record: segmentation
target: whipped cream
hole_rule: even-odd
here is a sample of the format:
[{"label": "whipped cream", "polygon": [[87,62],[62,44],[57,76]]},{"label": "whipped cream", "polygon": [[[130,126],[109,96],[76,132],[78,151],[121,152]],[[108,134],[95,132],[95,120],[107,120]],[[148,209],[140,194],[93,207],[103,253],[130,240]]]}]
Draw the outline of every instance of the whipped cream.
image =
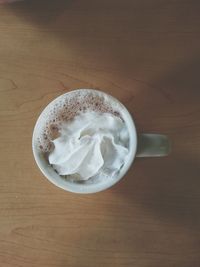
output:
[{"label": "whipped cream", "polygon": [[108,113],[100,113],[93,111],[87,111],[75,117],[74,119],[63,124],[61,128],[59,137],[52,141],[54,145],[54,150],[49,155],[49,162],[60,175],[68,175],[73,176],[75,180],[87,180],[90,178],[102,173],[112,177],[118,172],[125,162],[129,151],[128,148],[129,138],[128,131],[124,122],[120,118]]}]

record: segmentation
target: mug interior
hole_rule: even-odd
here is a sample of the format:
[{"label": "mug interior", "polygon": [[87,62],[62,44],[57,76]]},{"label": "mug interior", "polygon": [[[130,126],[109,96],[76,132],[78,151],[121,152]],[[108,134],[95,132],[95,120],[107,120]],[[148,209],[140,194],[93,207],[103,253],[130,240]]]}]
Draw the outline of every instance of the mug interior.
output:
[{"label": "mug interior", "polygon": [[[137,137],[135,125],[133,121],[132,117],[124,105],[115,98],[111,96],[106,93],[92,89],[79,89],[72,91],[68,92],[58,97],[48,104],[46,108],[42,112],[39,117],[34,128],[33,134],[32,143],[33,154],[36,162],[39,168],[46,178],[55,185],[67,191],[78,193],[93,193],[101,191],[111,187],[119,181],[123,177],[130,167],[135,157],[137,146]],[[119,110],[125,123],[129,133],[129,152],[127,156],[124,164],[116,177],[105,180],[100,181],[96,183],[84,182],[77,182],[68,180],[64,178],[57,174],[53,168],[48,162],[41,150],[38,147],[37,140],[38,132],[41,131],[41,125],[49,111],[55,104],[57,102],[64,97],[68,97],[72,95],[79,93],[92,93],[105,98],[107,102],[115,106],[117,110]]]}]

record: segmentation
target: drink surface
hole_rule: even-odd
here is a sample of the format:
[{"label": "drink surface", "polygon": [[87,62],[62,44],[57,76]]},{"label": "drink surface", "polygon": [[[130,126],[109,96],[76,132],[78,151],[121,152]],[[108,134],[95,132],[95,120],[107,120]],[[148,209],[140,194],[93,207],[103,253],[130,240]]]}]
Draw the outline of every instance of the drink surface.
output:
[{"label": "drink surface", "polygon": [[[135,153],[136,147],[135,129],[130,115],[125,107],[116,99],[111,96],[99,91],[91,89],[78,89],[62,95],[51,102],[43,111],[39,117],[34,130],[33,144],[36,155],[43,155],[46,162],[52,166],[61,177],[73,182],[88,182],[86,183],[101,181],[110,178],[115,178],[119,177],[118,172],[124,171],[130,163]],[[107,120],[111,123],[111,119],[116,122],[114,128],[116,131],[113,136],[108,138],[100,134],[101,138],[97,137],[97,133],[93,136],[85,136],[81,142],[90,143],[85,152],[90,154],[92,159],[94,159],[94,155],[91,151],[96,151],[98,146],[101,151],[102,160],[99,161],[98,165],[92,173],[92,174],[96,173],[91,180],[91,174],[85,173],[76,168],[75,167],[70,175],[69,172],[63,172],[55,161],[56,157],[52,159],[52,155],[55,155],[55,145],[56,141],[60,140],[63,127],[72,125],[73,121],[77,121],[77,119],[84,122],[80,128],[86,124],[86,121],[94,120],[98,127],[104,123],[103,131],[106,132],[106,127],[111,128]],[[122,156],[119,156],[118,151],[115,156],[109,156],[114,159],[112,163],[108,159],[108,154],[105,150],[105,148],[109,147],[108,151],[112,152],[117,151],[115,146],[121,146],[123,151]],[[113,169],[114,164],[116,158],[119,158],[118,162],[121,162],[117,168]],[[101,142],[95,145],[93,139],[97,139],[101,139]],[[121,127],[119,131],[115,129],[116,125],[120,122]],[[72,152],[68,148],[65,158]],[[108,170],[108,161],[112,170],[113,171]],[[83,114],[87,114],[87,116],[83,120]],[[93,149],[88,149],[93,143]],[[97,174],[95,170],[101,170]],[[98,118],[98,123],[95,117],[96,115]],[[96,163],[93,165],[97,166]],[[90,113],[90,118],[88,117]],[[124,170],[124,165],[126,165]]]}]

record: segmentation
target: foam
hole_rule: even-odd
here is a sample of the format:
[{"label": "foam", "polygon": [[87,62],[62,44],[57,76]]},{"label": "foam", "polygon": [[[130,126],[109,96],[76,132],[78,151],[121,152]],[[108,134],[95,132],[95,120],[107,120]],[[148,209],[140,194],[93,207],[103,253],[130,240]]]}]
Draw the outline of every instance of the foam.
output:
[{"label": "foam", "polygon": [[47,154],[52,151],[53,147],[52,141],[59,136],[59,132],[63,123],[72,120],[76,116],[81,113],[88,111],[92,111],[104,113],[110,113],[116,116],[121,118],[123,121],[123,117],[120,111],[122,108],[120,104],[110,97],[102,93],[95,90],[83,89],[85,90],[76,90],[61,96],[57,98],[48,105],[42,113],[38,120],[37,124],[36,139],[36,146],[42,153]]}]

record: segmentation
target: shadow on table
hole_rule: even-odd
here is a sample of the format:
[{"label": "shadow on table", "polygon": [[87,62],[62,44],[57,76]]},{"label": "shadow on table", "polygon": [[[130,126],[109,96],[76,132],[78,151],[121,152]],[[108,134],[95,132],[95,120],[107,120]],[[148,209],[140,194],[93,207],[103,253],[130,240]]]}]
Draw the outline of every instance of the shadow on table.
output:
[{"label": "shadow on table", "polygon": [[43,27],[47,27],[51,25],[62,13],[63,15],[63,11],[68,8],[73,1],[71,0],[56,0],[58,1],[50,0],[22,0],[24,1],[15,2],[11,4],[7,4],[6,7],[11,11],[17,15],[19,17],[25,20],[30,23],[30,22],[36,25]]},{"label": "shadow on table", "polygon": [[[194,44],[191,49],[191,45],[185,45],[184,49],[176,45],[180,42],[179,33],[186,30],[188,24],[184,16],[180,17],[177,23],[171,23],[172,18],[177,16],[177,10],[187,11],[187,6],[177,3],[169,5],[167,9],[163,9],[163,4],[156,1],[150,3],[141,1],[126,1],[122,2],[112,1],[94,1],[50,0],[26,0],[7,5],[8,9],[26,22],[48,32],[56,38],[60,38],[66,44],[66,48],[76,55],[81,46],[81,60],[87,63],[88,57],[88,53],[95,63],[95,67],[100,69],[119,70],[122,75],[124,74],[133,77],[139,76],[140,72],[151,67],[147,64],[154,62],[159,68],[160,64],[165,64],[164,73],[172,67],[169,59],[173,59],[173,65],[179,59],[182,65],[182,59],[187,59],[199,52],[199,46]],[[191,15],[195,18],[198,9],[194,7]],[[153,73],[148,74],[153,77]],[[146,76],[143,80],[148,80]],[[175,52],[178,56],[174,57]],[[188,41],[190,37],[188,34]]]},{"label": "shadow on table", "polygon": [[142,204],[143,207],[153,213],[158,220],[168,223],[175,223],[186,226],[190,228],[194,227],[199,229],[200,221],[200,215],[199,211],[200,207],[200,166],[197,161],[198,160],[187,159],[187,155],[177,155],[172,152],[171,156],[167,158],[149,159],[137,159],[129,172],[122,182],[114,190],[118,194],[123,195],[126,200],[130,202]]}]

